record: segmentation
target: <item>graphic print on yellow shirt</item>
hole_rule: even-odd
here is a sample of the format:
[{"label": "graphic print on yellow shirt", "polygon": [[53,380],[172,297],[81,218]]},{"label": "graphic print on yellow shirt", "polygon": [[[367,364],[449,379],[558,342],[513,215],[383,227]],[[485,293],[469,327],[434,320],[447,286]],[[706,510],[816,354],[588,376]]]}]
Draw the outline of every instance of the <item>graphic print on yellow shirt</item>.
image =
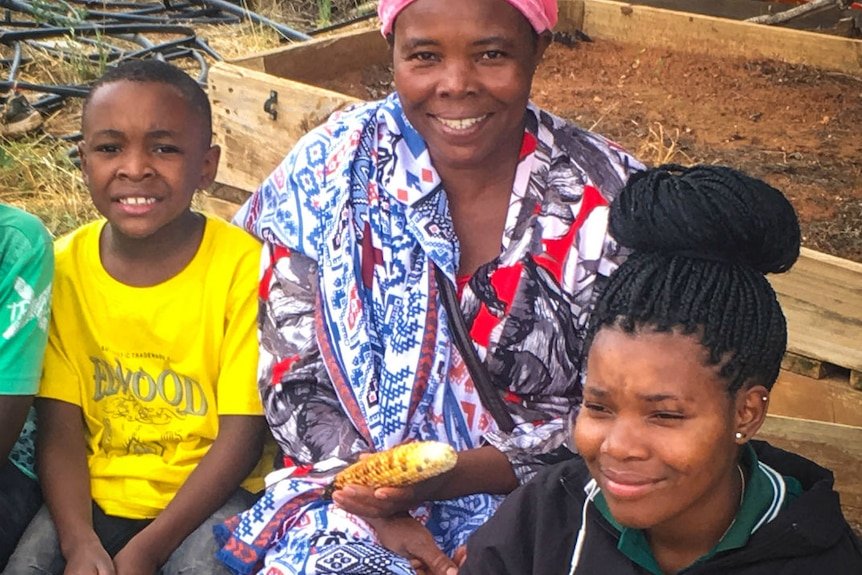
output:
[{"label": "graphic print on yellow shirt", "polygon": [[[245,232],[219,220],[208,217],[201,246],[190,264],[176,276],[153,287],[132,287],[113,280],[100,263],[98,243],[104,221],[90,224],[57,241],[53,314],[40,396],[80,405],[84,414],[92,497],[109,515],[132,518],[152,518],[164,509],[216,439],[219,415],[261,415],[262,409],[256,385],[257,351],[256,322],[259,243]],[[260,476],[247,479],[252,490],[262,486]]]}]

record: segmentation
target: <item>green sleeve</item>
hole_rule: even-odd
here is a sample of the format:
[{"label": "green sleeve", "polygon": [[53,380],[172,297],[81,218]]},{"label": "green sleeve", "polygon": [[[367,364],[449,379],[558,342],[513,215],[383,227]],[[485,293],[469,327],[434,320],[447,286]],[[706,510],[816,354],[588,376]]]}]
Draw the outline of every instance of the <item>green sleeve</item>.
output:
[{"label": "green sleeve", "polygon": [[6,209],[0,218],[0,394],[13,395],[31,395],[37,392],[41,373],[43,356],[46,343],[51,300],[51,290],[54,267],[53,248],[50,237],[42,224],[34,217],[16,210],[8,214],[9,206],[2,206]]}]

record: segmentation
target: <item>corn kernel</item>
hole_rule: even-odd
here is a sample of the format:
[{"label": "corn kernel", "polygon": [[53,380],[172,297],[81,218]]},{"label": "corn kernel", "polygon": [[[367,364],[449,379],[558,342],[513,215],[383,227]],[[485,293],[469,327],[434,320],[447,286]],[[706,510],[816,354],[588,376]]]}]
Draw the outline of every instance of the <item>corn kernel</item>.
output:
[{"label": "corn kernel", "polygon": [[382,452],[376,453],[351,465],[337,474],[333,482],[333,489],[339,489],[349,484],[363,485],[374,488],[385,487],[401,487],[413,484],[449,471],[454,467],[457,461],[457,454],[452,446],[439,441],[424,441],[403,444]]}]

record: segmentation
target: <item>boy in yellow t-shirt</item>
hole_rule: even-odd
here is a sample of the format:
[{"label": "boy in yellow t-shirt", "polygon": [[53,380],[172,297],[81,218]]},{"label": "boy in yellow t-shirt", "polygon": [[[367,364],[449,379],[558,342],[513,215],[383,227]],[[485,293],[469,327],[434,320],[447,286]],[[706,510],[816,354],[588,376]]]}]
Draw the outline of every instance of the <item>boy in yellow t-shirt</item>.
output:
[{"label": "boy in yellow t-shirt", "polygon": [[13,574],[35,573],[119,575],[130,574],[228,573],[214,558],[212,526],[248,507],[255,500],[246,487],[261,453],[265,424],[257,388],[256,289],[260,244],[242,230],[190,210],[193,193],[214,181],[220,150],[211,144],[211,111],[206,95],[183,71],[158,61],[137,61],[109,70],[94,86],[84,105],[80,151],[83,175],[95,206],[106,219],[84,226],[55,243],[56,275],[48,346],[37,407],[40,428],[37,446],[37,465],[46,503],[29,527],[5,571]]}]

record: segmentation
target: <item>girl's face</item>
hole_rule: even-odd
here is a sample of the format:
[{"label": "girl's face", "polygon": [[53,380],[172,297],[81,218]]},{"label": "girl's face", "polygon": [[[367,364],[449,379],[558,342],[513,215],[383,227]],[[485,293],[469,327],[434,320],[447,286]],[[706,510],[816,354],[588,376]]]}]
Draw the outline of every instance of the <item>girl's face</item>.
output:
[{"label": "girl's face", "polygon": [[[575,426],[574,441],[599,486],[615,519],[624,526],[640,529],[667,528],[672,532],[697,528],[707,518],[732,518],[739,502],[739,483],[737,463],[740,446],[756,431],[765,413],[765,388],[758,386],[741,390],[732,398],[727,391],[727,381],[718,376],[718,367],[706,365],[707,351],[694,336],[677,333],[636,332],[630,335],[615,327],[604,327],[596,335],[589,354],[583,404]],[[737,431],[745,434],[741,440],[736,437]]]}]

